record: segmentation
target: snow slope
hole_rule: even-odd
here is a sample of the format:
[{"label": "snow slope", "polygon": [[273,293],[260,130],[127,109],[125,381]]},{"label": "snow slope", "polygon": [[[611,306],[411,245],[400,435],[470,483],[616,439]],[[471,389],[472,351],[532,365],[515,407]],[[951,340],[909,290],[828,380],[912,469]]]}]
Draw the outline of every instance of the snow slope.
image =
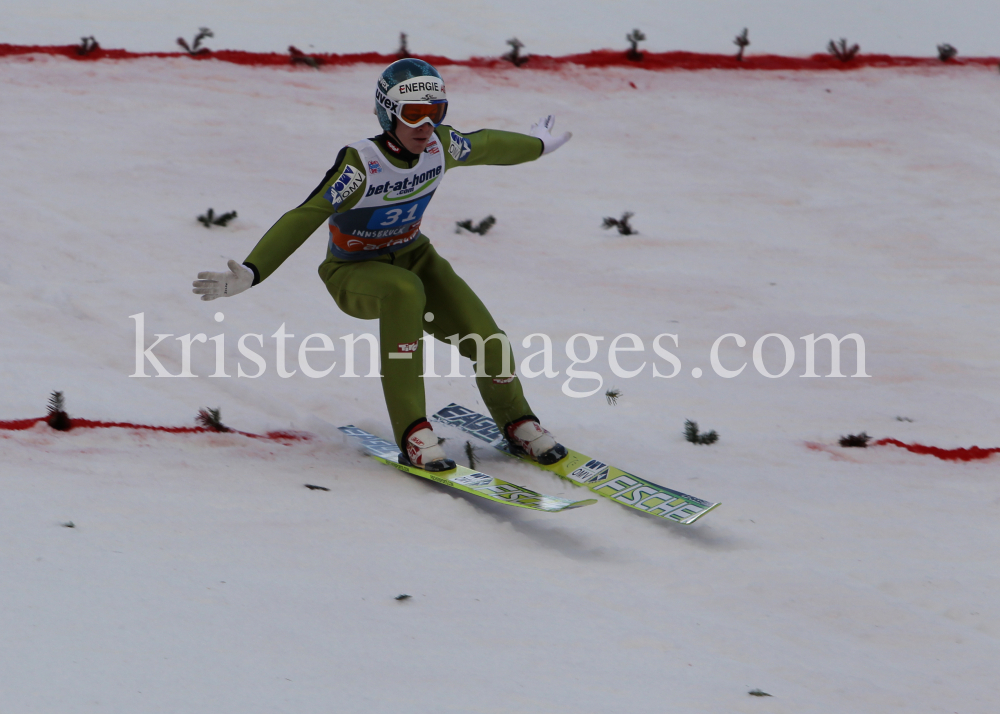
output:
[{"label": "snow slope", "polygon": [[643,46],[653,51],[682,50],[716,53],[735,52],[732,39],[747,26],[751,43],[748,53],[809,55],[824,51],[829,40],[847,37],[868,52],[934,57],[937,44],[951,43],[965,56],[994,56],[998,50],[994,29],[1000,20],[1000,7],[989,0],[933,0],[916,3],[899,0],[843,0],[835,4],[806,0],[674,0],[668,4],[654,0],[593,0],[573,4],[524,0],[417,3],[392,0],[375,3],[331,3],[320,0],[290,0],[280,3],[244,0],[237,4],[223,0],[145,0],[141,4],[122,0],[92,0],[86,4],[52,0],[10,0],[0,20],[0,42],[43,45],[76,43],[80,37],[94,35],[103,47],[150,51],[176,51],[175,38],[183,35],[189,42],[200,27],[208,26],[216,35],[207,45],[214,48],[283,52],[289,44],[320,52],[394,52],[398,46],[399,33],[407,32],[412,52],[460,57],[495,56],[507,51],[506,39],[519,37],[529,53],[563,55],[603,48],[627,48],[626,34],[639,27],[649,38]]},{"label": "snow slope", "polygon": [[[424,222],[425,231],[486,301],[516,346],[535,331],[552,335],[560,377],[524,380],[531,404],[561,439],[642,475],[724,504],[692,528],[674,527],[607,503],[552,516],[494,507],[398,474],[360,456],[333,428],[350,421],[385,436],[388,427],[377,379],[343,377],[342,335],[374,329],[339,313],[314,272],[325,250],[322,229],[265,283],[232,300],[201,303],[188,290],[195,273],[241,259],[276,217],[305,198],[346,142],[376,131],[370,112],[373,67],[331,70],[259,69],[182,59],[84,63],[39,56],[0,62],[3,262],[0,266],[0,419],[39,415],[51,390],[64,389],[71,416],[173,425],[189,424],[200,406],[221,406],[224,420],[242,430],[300,429],[316,435],[306,443],[269,443],[234,435],[173,435],[114,430],[0,432],[2,458],[0,711],[731,712],[989,712],[1000,698],[994,671],[1000,634],[996,521],[1000,508],[996,459],[959,465],[893,448],[842,451],[835,439],[851,430],[950,447],[998,445],[997,289],[997,74],[975,69],[798,73],[447,70],[454,125],[521,130],[550,110],[575,137],[564,149],[533,164],[452,171]],[[194,345],[191,379],[135,378],[135,314],[144,313],[146,334],[226,334],[226,371],[235,375],[241,334],[264,335],[268,370],[260,379],[214,378],[214,345]],[[802,335],[829,333],[864,337],[868,378],[806,378]],[[337,341],[336,369],[324,380],[276,376],[274,333],[283,322],[290,333],[289,369],[303,336],[323,332]],[[596,361],[602,390],[585,400],[565,397],[566,340],[578,332],[605,337]],[[788,375],[768,380],[753,367],[752,345],[767,332],[787,335],[797,351]],[[534,469],[483,453],[483,469],[550,494],[580,493]],[[469,377],[428,380],[428,405],[481,404]],[[640,336],[646,352],[620,355],[623,368],[644,370],[629,380],[612,374],[607,345],[622,332]],[[677,333],[682,371],[672,379],[651,343],[659,333]],[[719,357],[741,376],[723,380],[708,363],[712,342],[731,331],[747,338],[746,348],[727,340]],[[722,435],[712,447],[690,446],[680,436],[685,418]],[[194,218],[208,207],[240,212],[234,224],[207,231]],[[602,232],[601,218],[630,209],[638,236]],[[498,217],[488,236],[455,235],[455,220]],[[180,346],[171,338],[156,349],[168,371],[180,370]],[[773,337],[762,352],[766,368],[779,373],[784,353]],[[855,350],[845,345],[842,373],[855,374]],[[601,394],[613,385],[624,393],[615,408]],[[829,373],[829,355],[820,347],[816,372]],[[455,456],[465,441],[444,430]]]}]

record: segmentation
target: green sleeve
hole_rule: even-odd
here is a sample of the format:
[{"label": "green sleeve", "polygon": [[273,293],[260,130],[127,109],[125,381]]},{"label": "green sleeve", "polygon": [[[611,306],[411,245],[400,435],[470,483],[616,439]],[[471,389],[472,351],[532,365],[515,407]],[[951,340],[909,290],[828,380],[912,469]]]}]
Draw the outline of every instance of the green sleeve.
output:
[{"label": "green sleeve", "polygon": [[[296,250],[334,213],[340,213],[353,207],[364,193],[365,175],[360,157],[355,149],[346,147],[339,155],[335,164],[305,202],[284,214],[263,236],[244,261],[255,273],[255,284],[267,278]],[[330,190],[333,184],[343,179],[348,166],[359,172],[360,184],[356,180],[340,192]]]},{"label": "green sleeve", "polygon": [[442,124],[436,131],[439,139],[445,149],[446,170],[460,166],[485,165],[512,165],[532,161],[540,157],[543,149],[543,142],[538,138],[523,134],[499,130],[486,129],[468,133],[459,132],[451,127]]}]

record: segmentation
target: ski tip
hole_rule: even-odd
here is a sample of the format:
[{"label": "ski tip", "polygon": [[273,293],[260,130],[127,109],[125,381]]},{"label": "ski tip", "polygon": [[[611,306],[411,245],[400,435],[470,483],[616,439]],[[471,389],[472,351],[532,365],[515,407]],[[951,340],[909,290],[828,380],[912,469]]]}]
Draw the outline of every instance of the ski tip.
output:
[{"label": "ski tip", "polygon": [[684,520],[678,522],[682,525],[688,525],[692,524],[708,513],[721,505],[721,502],[717,502],[696,514]]},{"label": "ski tip", "polygon": [[578,501],[574,502],[565,509],[566,510],[592,505],[597,503],[597,499],[585,499],[587,500]]}]

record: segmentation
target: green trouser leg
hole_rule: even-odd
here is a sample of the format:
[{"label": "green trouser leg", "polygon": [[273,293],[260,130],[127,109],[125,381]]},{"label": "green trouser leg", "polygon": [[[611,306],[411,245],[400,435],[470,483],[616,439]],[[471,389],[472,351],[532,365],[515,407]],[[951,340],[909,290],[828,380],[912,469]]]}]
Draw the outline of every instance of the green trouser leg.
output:
[{"label": "green trouser leg", "polygon": [[320,266],[320,272],[329,291],[342,311],[359,319],[378,319],[382,383],[396,442],[401,443],[404,430],[426,414],[425,399],[422,381],[422,328],[425,299],[423,286],[419,278],[410,271],[378,259],[357,262],[327,261]]},{"label": "green trouser leg", "polygon": [[[333,298],[345,313],[361,319],[379,319],[379,335],[383,390],[396,442],[401,445],[405,430],[427,414],[423,381],[423,354],[421,337],[424,331],[443,341],[454,335],[464,338],[476,334],[485,342],[482,356],[484,376],[477,376],[477,385],[488,410],[500,426],[531,413],[518,378],[512,374],[514,363],[510,354],[508,378],[504,376],[504,352],[500,340],[490,336],[502,334],[483,303],[443,258],[439,256],[426,238],[420,238],[415,245],[391,255],[358,262],[327,260],[320,266],[319,272]],[[459,341],[459,353],[475,362],[478,357],[476,340],[468,338]],[[426,313],[434,314],[432,321],[423,320]]]},{"label": "green trouser leg", "polygon": [[[434,247],[429,244],[411,263],[411,270],[420,277],[424,285],[427,312],[433,315],[433,320],[424,322],[424,330],[442,343],[456,336],[459,341],[458,348],[461,355],[471,360],[476,368],[476,382],[484,403],[496,423],[501,427],[518,418],[531,414],[531,410],[524,396],[522,386],[514,371],[516,366],[511,350],[505,348],[507,337],[496,324],[486,307],[464,280],[456,274],[448,261],[438,255]],[[478,336],[484,343],[481,356],[477,342],[471,336]]]}]

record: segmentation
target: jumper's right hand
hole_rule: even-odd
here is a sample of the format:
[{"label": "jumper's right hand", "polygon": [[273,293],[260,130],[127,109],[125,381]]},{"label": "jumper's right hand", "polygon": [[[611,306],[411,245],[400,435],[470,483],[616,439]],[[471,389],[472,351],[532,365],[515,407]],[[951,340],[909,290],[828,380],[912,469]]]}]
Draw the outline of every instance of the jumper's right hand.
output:
[{"label": "jumper's right hand", "polygon": [[220,297],[230,297],[246,290],[252,286],[254,278],[253,271],[231,259],[228,262],[229,272],[198,272],[198,280],[193,282],[193,293],[201,296],[204,301],[213,300]]}]

